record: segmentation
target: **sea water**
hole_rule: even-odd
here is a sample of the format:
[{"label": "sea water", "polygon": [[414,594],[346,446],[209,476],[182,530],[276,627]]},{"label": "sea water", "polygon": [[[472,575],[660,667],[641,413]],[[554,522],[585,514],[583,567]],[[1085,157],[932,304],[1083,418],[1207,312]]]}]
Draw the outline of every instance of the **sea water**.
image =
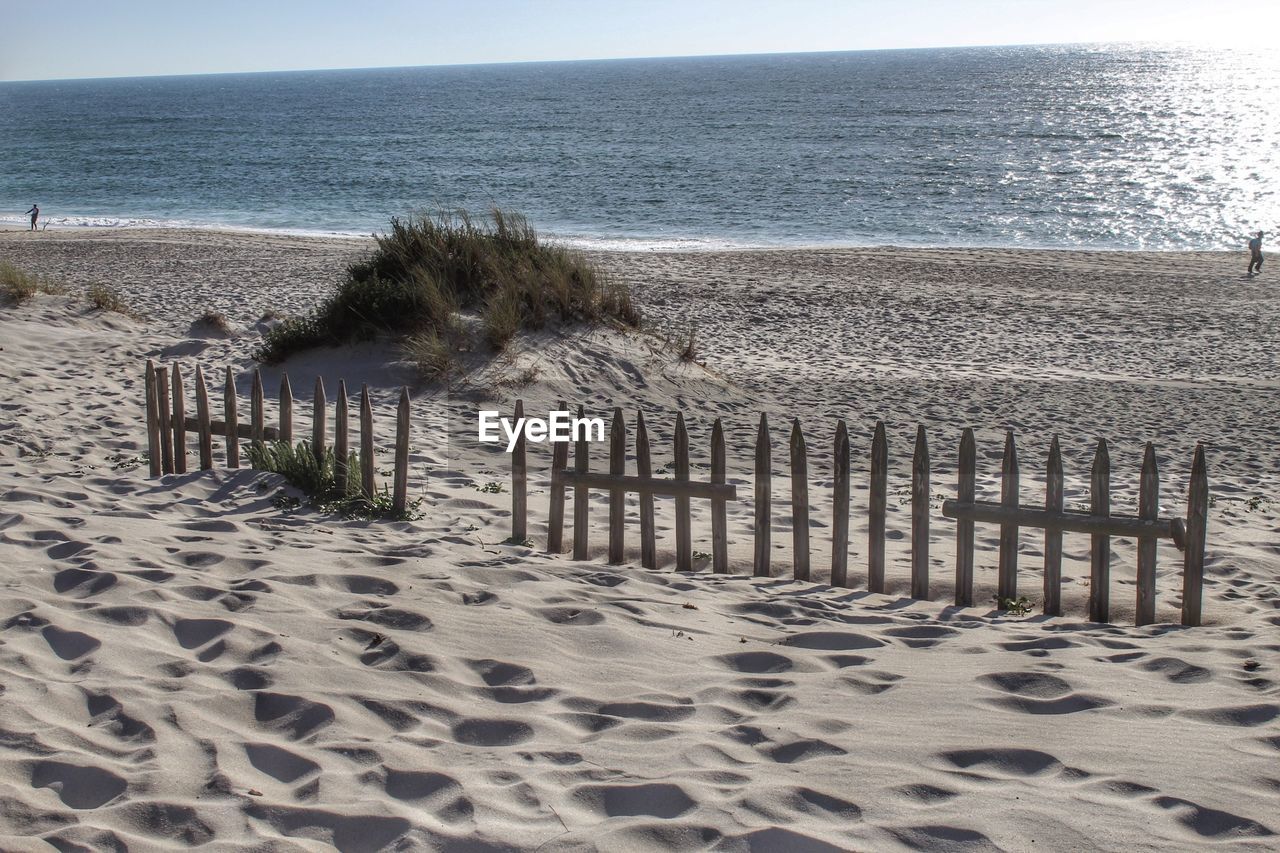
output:
[{"label": "sea water", "polygon": [[1280,52],[1126,45],[977,48],[518,64],[35,82],[0,84],[0,220],[10,228],[36,202],[52,225],[203,226],[312,232],[371,233],[414,211],[499,206],[524,212],[539,229],[580,245],[636,249],[816,245],[1018,246],[1164,250],[1237,248],[1249,230],[1280,228]]}]

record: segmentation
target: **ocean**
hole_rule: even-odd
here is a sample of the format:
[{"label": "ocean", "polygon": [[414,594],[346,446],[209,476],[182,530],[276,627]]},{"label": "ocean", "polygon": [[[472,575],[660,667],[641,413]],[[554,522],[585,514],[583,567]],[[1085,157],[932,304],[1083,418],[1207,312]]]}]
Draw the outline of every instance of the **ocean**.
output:
[{"label": "ocean", "polygon": [[414,211],[501,206],[525,213],[539,230],[579,246],[621,249],[686,249],[763,246],[971,246],[1162,250],[1239,248],[1250,230],[1280,228],[1280,52],[1149,46],[1007,47],[517,64],[8,83],[0,83],[0,223],[26,223],[21,213],[37,202],[51,225],[192,226],[367,235]]}]

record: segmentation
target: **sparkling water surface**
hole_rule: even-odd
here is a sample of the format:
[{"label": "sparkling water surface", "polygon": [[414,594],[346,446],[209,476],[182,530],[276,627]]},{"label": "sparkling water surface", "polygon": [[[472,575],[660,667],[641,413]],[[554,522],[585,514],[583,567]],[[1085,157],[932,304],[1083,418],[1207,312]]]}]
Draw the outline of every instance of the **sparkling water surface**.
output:
[{"label": "sparkling water surface", "polygon": [[1052,46],[578,62],[17,83],[0,84],[0,223],[24,223],[22,212],[37,201],[54,228],[62,224],[207,226],[311,232],[371,233],[394,216],[425,209],[507,207],[525,212],[539,228],[582,245],[634,249],[794,245],[1036,246],[1111,249],[1238,249],[1248,230],[1280,228],[1280,52],[1149,46]]}]

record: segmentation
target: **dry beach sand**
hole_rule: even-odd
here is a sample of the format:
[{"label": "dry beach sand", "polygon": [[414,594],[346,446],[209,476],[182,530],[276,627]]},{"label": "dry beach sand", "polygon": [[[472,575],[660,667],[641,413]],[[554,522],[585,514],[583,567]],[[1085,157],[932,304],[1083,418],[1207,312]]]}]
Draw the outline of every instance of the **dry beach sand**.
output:
[{"label": "dry beach sand", "polygon": [[[306,355],[286,365],[304,413],[314,375],[372,386],[382,465],[400,385],[414,392],[410,497],[423,499],[419,521],[370,524],[275,507],[282,479],[242,468],[147,479],[140,381],[145,359],[238,370],[244,395],[264,312],[303,312],[367,245],[363,241],[207,231],[0,232],[0,259],[70,285],[73,293],[0,308],[0,848],[7,850],[330,850],[1129,850],[1275,849],[1280,842],[1280,452],[1279,293],[1268,276],[1245,280],[1242,255],[855,249],[598,256],[613,273],[632,282],[651,327],[674,338],[696,325],[699,364],[684,363],[655,335],[546,331],[447,390],[413,385],[412,371],[385,345]],[[1044,454],[1054,433],[1064,446],[1068,507],[1085,502],[1095,437],[1110,440],[1115,507],[1133,512],[1143,443],[1159,449],[1162,515],[1182,515],[1193,447],[1206,444],[1212,496],[1204,628],[1178,628],[1181,554],[1160,544],[1157,625],[1133,628],[1134,542],[1114,540],[1112,626],[1086,622],[1089,537],[1067,534],[1063,618],[1013,617],[993,611],[997,528],[978,525],[977,608],[951,607],[955,525],[932,513],[932,601],[909,600],[909,451],[917,422],[928,426],[937,500],[954,495],[956,443],[964,426],[978,431],[981,497],[995,497],[1004,428],[1018,434],[1025,502],[1042,499]],[[629,565],[606,565],[604,494],[593,495],[592,560],[544,555],[549,450],[532,450],[531,548],[508,544],[511,496],[482,489],[509,480],[508,457],[474,441],[475,409],[486,400],[507,411],[519,396],[533,412],[563,398],[596,414],[644,408],[655,440],[655,466],[668,464],[674,411],[689,419],[696,477],[705,478],[711,420],[724,417],[738,502],[730,508],[731,576],[674,573],[671,506],[658,502],[660,572],[638,568],[636,506],[629,506]],[[885,419],[891,446],[889,594],[865,593],[867,452],[875,419]],[[854,449],[851,589],[828,588],[831,442],[837,417],[847,419]],[[809,441],[815,583],[792,582],[785,432],[800,415]],[[751,451],[760,411],[774,423],[774,579],[751,579]],[[96,282],[117,287],[143,320],[92,311],[73,292]],[[1021,591],[1038,600],[1043,538],[1029,530],[1021,538]],[[234,337],[189,328],[205,309],[227,314]],[[695,502],[695,549],[710,550],[709,514]]]}]

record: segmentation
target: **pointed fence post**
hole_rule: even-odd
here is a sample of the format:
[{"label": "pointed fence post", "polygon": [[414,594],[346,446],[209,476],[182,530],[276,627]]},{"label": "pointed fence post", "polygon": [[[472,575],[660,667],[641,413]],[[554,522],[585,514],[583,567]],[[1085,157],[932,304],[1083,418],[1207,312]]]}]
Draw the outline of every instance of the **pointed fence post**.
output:
[{"label": "pointed fence post", "polygon": [[1204,448],[1198,443],[1194,456],[1189,488],[1186,522],[1186,537],[1184,557],[1182,603],[1182,625],[1197,626],[1201,624],[1202,612],[1202,594],[1209,498]]},{"label": "pointed fence post", "polygon": [[[1093,534],[1091,540],[1090,619],[1095,622],[1109,622],[1109,585],[1110,537],[1106,534]],[[1099,438],[1091,473],[1091,513],[1096,516],[1110,516],[1110,464],[1106,439]]]},{"label": "pointed fence post", "polygon": [[164,474],[174,474],[174,455],[172,427],[169,376],[167,367],[157,366],[155,370],[159,420],[162,470]]},{"label": "pointed fence post", "polygon": [[261,444],[264,440],[265,415],[264,408],[264,390],[260,370],[255,369],[252,380],[251,395],[251,439],[254,443]]},{"label": "pointed fence post", "polygon": [[809,509],[807,463],[807,452],[799,419],[794,419],[790,440],[793,542],[793,579],[799,581],[810,581],[810,550]]},{"label": "pointed fence post", "polygon": [[[579,483],[574,485],[574,526],[573,559],[584,560],[588,558],[589,490],[586,486]],[[574,473],[589,473],[589,466],[587,428],[579,425],[574,451]],[[577,417],[580,422],[585,419],[585,408],[580,404]]]},{"label": "pointed fence post", "polygon": [[187,473],[186,448],[185,392],[180,365],[175,363],[173,367],[172,382],[172,400],[173,412],[172,421],[174,456],[174,470],[178,475]]},{"label": "pointed fence post", "polygon": [[[337,491],[342,495],[346,495],[349,489],[350,471],[350,425],[349,402],[345,379],[339,379],[337,396],[335,404],[334,474]],[[321,399],[323,402],[323,389],[321,389]]]},{"label": "pointed fence post", "polygon": [[234,379],[231,369],[228,365],[225,369],[224,394],[224,413],[227,468],[239,468],[238,400]]},{"label": "pointed fence post", "polygon": [[[974,523],[972,519],[957,519],[955,601],[956,606],[973,606],[974,600],[973,582],[974,560]],[[957,499],[960,504],[972,504],[976,498],[976,444],[973,429],[967,428],[963,431],[959,450]]]},{"label": "pointed fence post", "polygon": [[912,520],[912,549],[911,553],[912,567],[912,598],[924,600],[929,599],[929,538],[930,464],[925,425],[919,424],[913,456],[911,498]]},{"label": "pointed fence post", "polygon": [[279,393],[279,439],[287,444],[292,445],[292,411],[293,397],[289,380],[287,373],[282,372]]},{"label": "pointed fence post", "polygon": [[395,459],[393,489],[393,512],[402,515],[407,512],[407,487],[410,434],[410,400],[407,387],[403,387],[397,411],[397,423],[395,445]]},{"label": "pointed fence post", "polygon": [[211,470],[213,466],[211,413],[206,382],[201,366],[197,364],[195,377],[200,466],[201,470]]},{"label": "pointed fence post", "polygon": [[[1049,527],[1045,531],[1045,565],[1043,583],[1043,613],[1049,616],[1061,616],[1061,606],[1062,530]],[[1048,458],[1046,477],[1046,510],[1051,513],[1061,513],[1064,508],[1064,474],[1058,438],[1055,434],[1052,440]]]},{"label": "pointed fence post", "polygon": [[[512,517],[511,540],[516,543],[524,543],[527,539],[527,505],[528,491],[527,448],[525,431],[521,427],[511,454],[512,480],[511,502],[512,506]],[[524,416],[523,400],[516,400],[514,412],[515,423],[520,424]]]},{"label": "pointed fence post", "polygon": [[[644,568],[657,569],[654,494],[642,487],[639,492],[639,507],[641,534],[641,563]],[[651,447],[643,412],[638,412],[636,426],[636,443],[637,473],[642,480],[652,478]]]},{"label": "pointed fence post", "polygon": [[[727,523],[726,500],[714,497],[711,503],[713,551],[713,572],[719,574],[728,573],[727,545]],[[711,482],[717,484],[726,484],[726,454],[724,434],[721,419],[717,418],[713,424],[711,448]]]},{"label": "pointed fence post", "polygon": [[317,376],[315,383],[313,396],[312,437],[312,450],[318,465],[323,469],[326,439],[326,401],[324,385],[322,377]]},{"label": "pointed fence post", "polygon": [[771,519],[771,452],[767,416],[762,412],[759,423],[755,453],[755,496],[754,577],[770,577]]},{"label": "pointed fence post", "polygon": [[[1019,526],[1015,523],[1000,524],[998,584],[998,598],[1003,599],[1017,599],[1017,573],[1019,534]],[[1002,469],[1001,502],[1004,506],[1016,510],[1019,505],[1019,472],[1016,446],[1012,430],[1007,430]]]},{"label": "pointed fence post", "polygon": [[870,470],[868,549],[868,590],[874,593],[883,593],[885,589],[885,530],[887,511],[887,478],[888,462],[887,439],[883,421],[877,421],[872,444]]},{"label": "pointed fence post", "polygon": [[149,472],[151,477],[159,477],[162,473],[162,467],[158,393],[156,385],[156,368],[153,360],[147,359],[145,371],[146,412]]},{"label": "pointed fence post", "polygon": [[[691,521],[690,508],[690,498],[685,494],[675,496],[676,524],[676,571],[692,571]],[[690,478],[689,441],[683,414],[678,411],[675,432],[675,465],[674,476],[676,481],[687,482]]]},{"label": "pointed fence post", "polygon": [[[547,548],[548,553],[560,554],[563,550],[563,541],[565,498],[565,487],[563,479],[563,471],[568,467],[568,441],[554,441],[552,449],[552,466]],[[564,401],[558,401],[557,412],[566,412],[567,408]]]},{"label": "pointed fence post", "polygon": [[849,541],[848,537],[850,502],[850,445],[845,421],[841,418],[837,423],[834,451],[832,550],[830,584],[834,587],[846,587],[849,583],[847,577]]},{"label": "pointed fence post", "polygon": [[[609,492],[609,529],[608,560],[610,564],[618,565],[624,561],[626,492],[623,488],[611,488]],[[621,476],[625,475],[626,442],[626,432],[623,413],[621,407],[615,407],[610,430],[610,457],[609,470],[611,475]]]},{"label": "pointed fence post", "polygon": [[367,384],[362,384],[362,390],[360,406],[361,488],[366,497],[372,500],[376,492],[374,446],[373,426],[371,402]]},{"label": "pointed fence post", "polygon": [[[1156,585],[1156,559],[1157,537],[1139,535],[1137,543],[1137,601],[1135,615],[1135,625],[1142,626],[1155,622]],[[1149,442],[1145,448],[1140,480],[1139,518],[1157,520],[1159,513],[1159,481],[1157,460],[1153,445]]]}]

